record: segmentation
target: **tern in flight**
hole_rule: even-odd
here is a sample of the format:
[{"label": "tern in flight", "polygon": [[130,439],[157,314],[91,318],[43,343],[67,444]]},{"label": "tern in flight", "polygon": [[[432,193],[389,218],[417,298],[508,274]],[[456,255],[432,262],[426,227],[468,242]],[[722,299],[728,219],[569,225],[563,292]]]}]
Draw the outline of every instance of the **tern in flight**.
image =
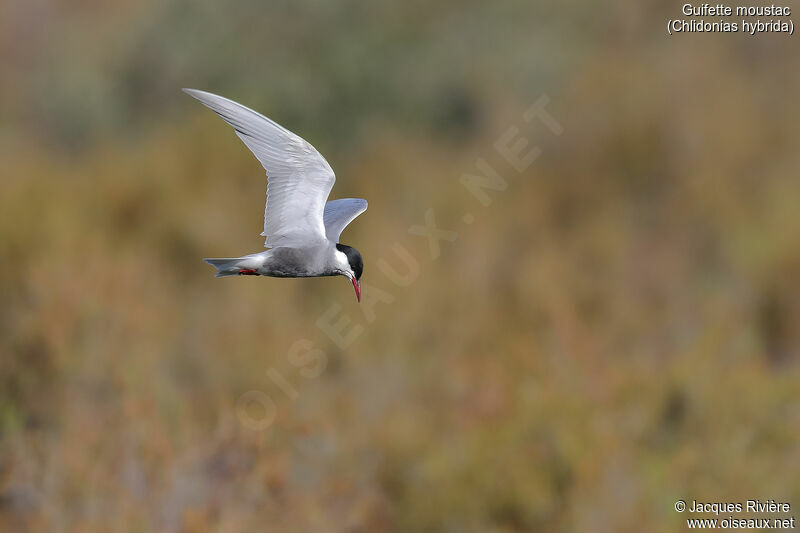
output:
[{"label": "tern in flight", "polygon": [[204,260],[217,269],[216,277],[243,275],[254,275],[295,278],[342,275],[352,282],[359,303],[361,298],[361,280],[363,261],[359,252],[352,247],[339,243],[340,234],[348,224],[367,209],[367,200],[351,198],[326,201],[335,181],[335,174],[326,160],[311,144],[268,118],[242,105],[223,97],[195,89],[183,90],[215,112],[234,128],[237,135],[252,152],[266,170],[268,181],[263,233],[266,251],[235,258],[209,258]]}]

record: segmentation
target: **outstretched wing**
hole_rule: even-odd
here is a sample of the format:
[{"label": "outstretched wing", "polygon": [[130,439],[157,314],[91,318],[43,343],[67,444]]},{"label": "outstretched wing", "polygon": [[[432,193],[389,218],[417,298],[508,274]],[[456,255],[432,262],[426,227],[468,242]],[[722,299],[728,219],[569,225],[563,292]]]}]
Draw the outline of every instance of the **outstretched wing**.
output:
[{"label": "outstretched wing", "polygon": [[322,218],[325,202],[335,181],[335,175],[327,161],[311,144],[268,118],[244,106],[226,98],[206,92],[192,89],[183,90],[214,111],[235,129],[236,133],[261,163],[268,176],[267,197],[264,224],[265,247],[306,245],[325,238],[326,233]]},{"label": "outstretched wing", "polygon": [[345,199],[339,199],[327,202],[324,209],[324,224],[327,238],[335,243],[338,243],[340,235],[346,226],[359,215],[367,209],[368,205],[367,201],[363,199],[347,198]]}]

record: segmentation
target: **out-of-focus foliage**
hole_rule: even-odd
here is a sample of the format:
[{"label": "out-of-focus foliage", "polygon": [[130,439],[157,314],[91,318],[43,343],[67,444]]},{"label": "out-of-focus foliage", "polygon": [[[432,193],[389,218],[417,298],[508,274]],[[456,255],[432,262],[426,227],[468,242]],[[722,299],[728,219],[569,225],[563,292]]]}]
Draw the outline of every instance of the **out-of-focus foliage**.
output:
[{"label": "out-of-focus foliage", "polygon": [[[674,500],[772,498],[800,505],[799,371],[800,275],[798,166],[800,162],[800,51],[787,36],[664,35],[664,21],[678,8],[667,3],[523,2],[236,2],[31,2],[0,3],[0,530],[133,531],[672,531],[684,527]],[[265,182],[259,165],[221,121],[178,90],[184,85],[219,92],[264,112],[315,143],[338,173],[335,196],[366,196],[371,207],[342,237],[365,256],[365,292],[392,302],[358,306],[345,279],[281,280],[258,278],[216,280],[201,258],[257,252]],[[521,175],[496,155],[492,143],[514,124],[543,152]],[[484,208],[458,182],[485,157],[510,183]],[[236,400],[248,390],[260,390],[278,405],[275,423],[256,432],[237,417]],[[335,304],[365,332],[341,350],[314,322]],[[426,240],[407,233],[433,207],[439,227],[460,232],[431,260]],[[377,268],[380,258],[402,269],[391,245],[405,245],[420,266],[411,286],[398,288]],[[328,357],[325,372],[314,378],[291,364],[289,351],[297,339],[309,339]],[[520,114],[544,92],[564,132],[556,137],[540,124],[524,127]]]}]

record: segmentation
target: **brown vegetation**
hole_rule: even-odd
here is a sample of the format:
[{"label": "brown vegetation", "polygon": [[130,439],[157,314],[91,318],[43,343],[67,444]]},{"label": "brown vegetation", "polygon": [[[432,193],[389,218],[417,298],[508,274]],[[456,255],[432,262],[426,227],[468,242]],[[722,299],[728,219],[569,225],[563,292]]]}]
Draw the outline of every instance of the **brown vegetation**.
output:
[{"label": "brown vegetation", "polygon": [[[665,35],[662,28],[671,8],[626,3],[565,2],[550,10],[517,3],[447,2],[391,8],[369,3],[289,3],[273,6],[176,1],[135,3],[120,11],[97,3],[8,2],[0,8],[0,295],[0,529],[11,531],[673,531],[683,527],[674,500],[772,498],[800,505],[798,426],[800,287],[798,147],[800,123],[798,49],[787,36]],[[393,302],[359,307],[346,280],[215,279],[200,258],[258,251],[265,182],[258,163],[220,120],[179,91],[181,85],[213,90],[267,113],[316,144],[337,172],[336,196],[365,196],[371,208],[342,235],[365,256],[364,291],[387,291]],[[539,124],[521,129],[543,154],[519,174],[493,152],[492,143],[544,92],[565,133],[556,137]],[[484,208],[458,182],[484,156],[510,183]],[[248,390],[260,390],[277,403],[276,422],[256,432],[237,417],[236,400]],[[314,322],[335,303],[365,330],[346,350],[336,345]],[[396,287],[376,267],[399,241],[419,263],[419,276],[409,287]],[[433,207],[439,226],[460,232],[433,260],[425,240],[407,232]],[[325,372],[309,379],[286,358],[296,340],[309,339],[327,355]],[[285,377],[296,397],[277,387],[269,371]]]}]

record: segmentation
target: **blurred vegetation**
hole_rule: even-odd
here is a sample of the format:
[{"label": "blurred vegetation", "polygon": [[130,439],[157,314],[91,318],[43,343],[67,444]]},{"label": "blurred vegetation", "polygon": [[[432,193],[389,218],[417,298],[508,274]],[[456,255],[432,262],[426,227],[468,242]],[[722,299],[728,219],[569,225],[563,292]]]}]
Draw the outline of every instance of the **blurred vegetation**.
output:
[{"label": "blurred vegetation", "polygon": [[[428,3],[197,1],[113,3],[32,1],[0,3],[0,295],[0,528],[4,531],[675,531],[685,517],[672,511],[674,500],[736,501],[767,497],[799,505],[800,263],[798,49],[787,36],[701,35],[665,36],[662,26],[679,8],[667,2],[444,2]],[[365,255],[365,284],[390,293],[393,303],[376,305],[372,323],[344,280],[215,279],[201,257],[238,255],[259,250],[265,180],[257,162],[218,118],[178,91],[183,85],[219,92],[265,113],[316,144],[338,173],[335,197],[364,196],[371,207],[342,237]],[[519,176],[491,150],[494,141],[544,92],[565,133],[556,138],[540,125],[524,131],[543,155]],[[509,188],[484,209],[457,182],[482,156],[509,178]],[[248,389],[264,391],[278,406],[276,422],[263,432],[250,429],[236,416],[236,400]],[[341,350],[314,323],[334,302],[366,330],[351,347]],[[394,287],[376,266],[399,241],[419,260],[420,277],[408,288]],[[461,232],[431,261],[426,241],[406,232],[433,206],[439,226]],[[293,342],[306,338],[327,353],[327,369],[309,380],[286,359]],[[279,371],[298,395],[289,399],[267,374]],[[459,223],[466,212],[475,213],[475,224]]]}]

